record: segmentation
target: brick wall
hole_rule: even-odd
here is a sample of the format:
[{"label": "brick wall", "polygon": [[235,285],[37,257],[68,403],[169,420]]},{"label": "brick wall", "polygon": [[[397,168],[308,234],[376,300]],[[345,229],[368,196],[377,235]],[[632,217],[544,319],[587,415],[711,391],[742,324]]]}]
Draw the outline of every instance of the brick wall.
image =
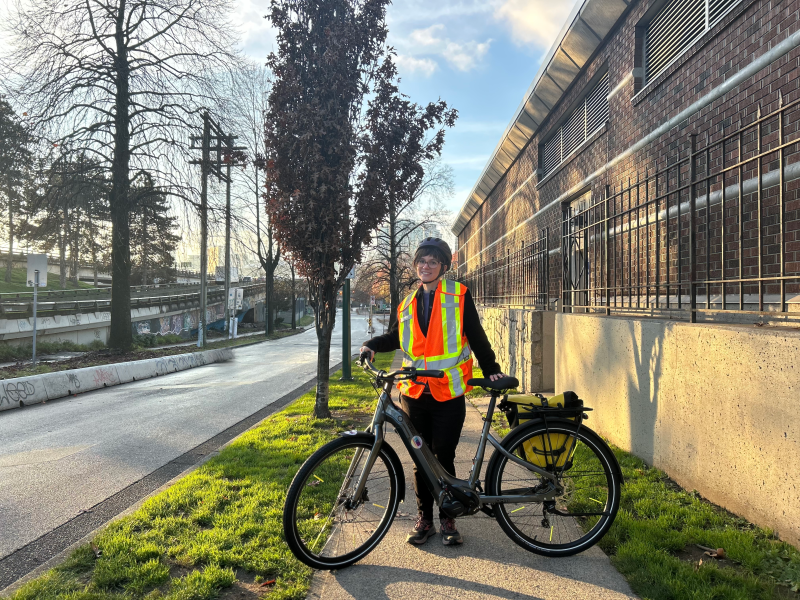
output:
[{"label": "brick wall", "polygon": [[[638,0],[625,15],[526,148],[459,235],[459,258],[465,272],[539,238],[542,228],[549,228],[552,251],[560,247],[562,215],[560,205],[542,210],[665,121],[685,109],[781,41],[799,29],[800,0],[744,0],[724,18],[636,95],[636,80],[630,75],[636,64],[636,26],[653,1]],[[608,185],[612,192],[649,172],[662,168],[687,152],[689,133],[696,133],[699,139],[714,141],[739,127],[755,121],[759,107],[763,114],[777,109],[780,92],[784,105],[800,97],[800,50],[796,48],[702,109],[647,146],[623,160],[590,184],[593,201],[602,198]],[[565,112],[588,91],[587,85],[601,69],[608,69],[610,90],[620,87],[610,98],[608,124],[553,173],[540,182],[535,174],[539,161],[538,150]],[[790,265],[797,271],[800,248],[800,225],[798,208],[787,204],[786,229],[787,272]],[[555,252],[550,263],[550,293],[557,297],[562,274],[562,259]],[[775,235],[774,202],[772,208],[765,204],[762,236]],[[786,185],[787,199],[797,198],[797,183]],[[757,249],[741,256],[751,267],[758,254]],[[776,253],[774,243],[765,249],[765,254]],[[791,131],[791,140],[800,137],[800,132]]]}]

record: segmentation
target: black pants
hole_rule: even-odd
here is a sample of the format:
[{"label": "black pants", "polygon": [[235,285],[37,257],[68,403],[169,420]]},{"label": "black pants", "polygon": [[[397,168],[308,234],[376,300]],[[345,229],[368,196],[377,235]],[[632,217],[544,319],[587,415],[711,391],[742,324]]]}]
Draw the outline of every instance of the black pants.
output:
[{"label": "black pants", "polygon": [[[418,399],[401,395],[402,408],[409,416],[412,423],[446,471],[455,477],[454,458],[466,415],[465,400],[463,395],[444,402],[437,401],[429,394],[424,394]],[[419,514],[432,522],[433,512],[434,499],[428,487],[424,475],[414,466],[414,485]],[[443,518],[447,516],[440,511],[438,517]]]}]

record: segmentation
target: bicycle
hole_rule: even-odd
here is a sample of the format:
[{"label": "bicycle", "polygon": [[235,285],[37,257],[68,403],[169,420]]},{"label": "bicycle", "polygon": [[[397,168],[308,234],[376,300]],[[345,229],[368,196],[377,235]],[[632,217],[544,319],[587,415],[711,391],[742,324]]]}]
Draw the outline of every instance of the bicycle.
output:
[{"label": "bicycle", "polygon": [[[387,533],[405,496],[405,478],[400,458],[384,437],[384,425],[392,424],[443,511],[454,518],[482,512],[494,517],[507,535],[518,545],[537,554],[556,557],[573,555],[594,545],[610,529],[619,508],[622,472],[609,446],[596,434],[582,424],[587,406],[572,410],[560,408],[548,416],[548,407],[533,411],[535,416],[499,441],[490,433],[494,410],[508,410],[507,391],[519,386],[516,378],[472,379],[467,384],[485,388],[491,396],[471,471],[465,480],[450,475],[443,469],[406,414],[390,399],[395,380],[445,376],[442,371],[405,368],[390,372],[378,370],[362,356],[361,366],[374,376],[373,387],[382,387],[371,425],[364,431],[347,431],[312,454],[299,469],[288,490],[283,515],[284,537],[295,556],[308,566],[323,570],[341,569],[358,561],[372,551]],[[527,460],[525,451],[534,445],[547,457],[543,467]],[[485,476],[486,492],[479,479],[488,442],[495,450],[488,463]],[[555,439],[562,447],[553,448]]]}]

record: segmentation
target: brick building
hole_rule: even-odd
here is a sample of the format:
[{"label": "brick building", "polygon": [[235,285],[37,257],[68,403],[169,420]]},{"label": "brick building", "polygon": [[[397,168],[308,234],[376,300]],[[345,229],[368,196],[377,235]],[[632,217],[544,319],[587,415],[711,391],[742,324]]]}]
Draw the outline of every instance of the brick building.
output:
[{"label": "brick building", "polygon": [[794,416],[800,396],[800,195],[800,0],[580,0],[572,12],[453,225],[459,258],[458,277],[473,291],[492,342],[507,371],[521,378],[526,391],[575,389],[595,408],[590,425],[614,442],[662,468],[683,485],[800,545],[800,429]]},{"label": "brick building", "polygon": [[[704,309],[793,310],[800,299],[797,279],[780,281],[739,281],[800,274],[800,242],[795,164],[800,113],[794,104],[798,99],[798,1],[726,0],[585,0],[577,5],[453,226],[461,259],[459,276],[473,284],[476,292],[510,305],[519,303],[506,296],[519,296],[524,303],[552,303],[560,297],[566,306],[687,310],[694,287],[699,319]],[[547,287],[538,289],[544,267],[533,246],[548,236]],[[779,151],[783,152],[783,194],[777,192]],[[742,202],[736,192],[741,160]],[[782,143],[777,136],[778,118],[783,119]],[[760,162],[762,185],[755,190]]]}]

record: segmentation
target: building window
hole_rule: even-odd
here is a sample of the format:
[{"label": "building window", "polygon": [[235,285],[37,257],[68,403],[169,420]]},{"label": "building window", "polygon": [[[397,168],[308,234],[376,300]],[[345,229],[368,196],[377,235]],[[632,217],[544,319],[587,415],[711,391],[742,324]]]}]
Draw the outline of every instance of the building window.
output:
[{"label": "building window", "polygon": [[741,0],[668,0],[650,21],[646,30],[645,59],[645,77],[648,82],[657,76],[677,57],[697,39],[722,19],[731,8]]},{"label": "building window", "polygon": [[540,147],[541,165],[543,172],[543,177],[550,173],[567,158],[608,120],[609,114],[608,96],[609,92],[609,79],[607,71],[592,89],[557,130],[554,136]]}]

